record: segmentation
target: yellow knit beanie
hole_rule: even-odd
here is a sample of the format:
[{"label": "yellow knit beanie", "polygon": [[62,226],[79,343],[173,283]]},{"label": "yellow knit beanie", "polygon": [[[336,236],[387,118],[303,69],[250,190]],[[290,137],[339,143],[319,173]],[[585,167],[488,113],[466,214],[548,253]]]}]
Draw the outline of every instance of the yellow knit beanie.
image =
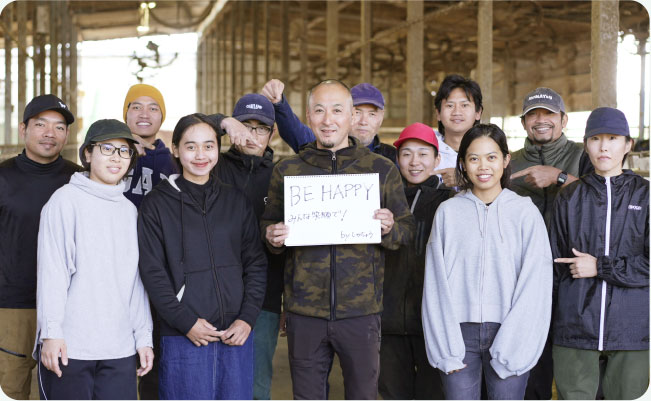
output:
[{"label": "yellow knit beanie", "polygon": [[142,96],[146,96],[150,97],[155,100],[158,104],[160,108],[162,115],[161,123],[165,120],[166,112],[164,100],[162,95],[159,90],[152,86],[145,84],[136,84],[131,86],[125,98],[123,109],[124,120],[126,123],[128,108],[131,102],[138,98]]}]

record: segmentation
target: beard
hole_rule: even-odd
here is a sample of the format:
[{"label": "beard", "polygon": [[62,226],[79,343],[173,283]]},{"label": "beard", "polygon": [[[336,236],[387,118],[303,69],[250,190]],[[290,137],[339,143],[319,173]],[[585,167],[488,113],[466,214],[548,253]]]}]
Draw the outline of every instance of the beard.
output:
[{"label": "beard", "polygon": [[538,145],[543,145],[548,144],[552,142],[561,135],[556,136],[557,132],[554,126],[544,124],[539,126],[541,127],[549,128],[549,132],[545,134],[541,134],[537,133],[536,128],[538,127],[534,126],[528,133],[528,135],[533,142]]},{"label": "beard", "polygon": [[326,149],[332,149],[335,145],[335,143],[331,140],[327,140],[323,141],[320,141],[321,146]]},{"label": "beard", "polygon": [[548,144],[554,141],[553,135],[551,135],[547,137],[541,137],[533,135],[533,142],[538,145],[543,145]]}]

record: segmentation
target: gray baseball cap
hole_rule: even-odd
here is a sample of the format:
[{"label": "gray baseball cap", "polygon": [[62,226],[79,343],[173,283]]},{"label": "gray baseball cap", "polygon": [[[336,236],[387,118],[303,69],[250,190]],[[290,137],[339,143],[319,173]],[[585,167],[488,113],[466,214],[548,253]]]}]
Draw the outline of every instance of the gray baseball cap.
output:
[{"label": "gray baseball cap", "polygon": [[540,87],[529,93],[524,97],[522,117],[531,110],[538,108],[544,108],[554,113],[565,112],[565,106],[562,97],[552,89],[543,87]]}]

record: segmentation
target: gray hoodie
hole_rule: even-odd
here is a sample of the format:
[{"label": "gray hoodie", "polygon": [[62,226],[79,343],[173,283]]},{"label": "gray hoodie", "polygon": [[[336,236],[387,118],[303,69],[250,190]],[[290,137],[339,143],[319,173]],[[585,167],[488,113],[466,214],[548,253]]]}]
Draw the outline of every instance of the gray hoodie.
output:
[{"label": "gray hoodie", "polygon": [[553,265],[549,241],[544,222],[538,210],[528,197],[522,197],[505,188],[488,207],[470,191],[464,191],[440,205],[436,213],[427,249],[422,314],[427,353],[431,365],[447,373],[464,367],[465,347],[459,323],[470,322],[478,323],[493,322],[502,324],[490,349],[491,365],[501,378],[523,374],[535,365],[543,350],[550,325]]},{"label": "gray hoodie", "polygon": [[124,358],[135,354],[138,348],[152,345],[152,322],[148,299],[138,272],[137,209],[123,194],[124,182],[111,186],[91,181],[86,173],[75,173],[68,184],[57,190],[42,209],[38,239],[37,306],[37,334],[33,357],[37,358],[37,346],[45,339],[65,339],[69,359],[100,360]]}]

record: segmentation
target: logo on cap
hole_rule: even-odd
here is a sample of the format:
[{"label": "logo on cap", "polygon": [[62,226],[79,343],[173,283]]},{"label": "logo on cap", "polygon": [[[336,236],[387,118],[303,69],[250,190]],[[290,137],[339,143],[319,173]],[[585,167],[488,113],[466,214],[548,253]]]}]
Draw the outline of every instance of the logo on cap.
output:
[{"label": "logo on cap", "polygon": [[261,105],[255,104],[247,104],[249,105],[244,106],[249,109],[259,110],[263,108]]},{"label": "logo on cap", "polygon": [[58,102],[61,107],[65,109],[67,109],[67,107],[64,103],[60,102]]},{"label": "logo on cap", "polygon": [[553,97],[549,95],[542,94],[539,94],[531,96],[527,99],[530,100],[542,98],[549,99],[549,100],[553,100]]}]

